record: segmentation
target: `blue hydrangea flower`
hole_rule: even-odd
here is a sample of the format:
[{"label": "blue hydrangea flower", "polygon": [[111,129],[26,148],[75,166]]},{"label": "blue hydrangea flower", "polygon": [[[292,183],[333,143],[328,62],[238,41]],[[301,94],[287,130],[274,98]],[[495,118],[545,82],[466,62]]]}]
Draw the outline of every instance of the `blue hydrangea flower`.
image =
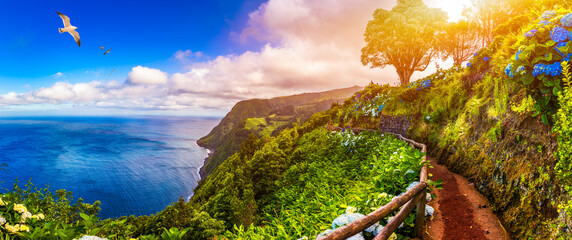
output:
[{"label": "blue hydrangea flower", "polygon": [[467,65],[467,67],[471,67],[472,63],[471,65],[471,62],[468,62]]},{"label": "blue hydrangea flower", "polygon": [[538,24],[538,26],[551,25],[551,22],[544,20],[542,22],[541,20]]},{"label": "blue hydrangea flower", "polygon": [[547,11],[545,11],[541,17],[541,19],[546,20],[548,20],[552,18],[556,13],[555,11],[551,10]]},{"label": "blue hydrangea flower", "polygon": [[363,214],[357,213],[348,214],[344,213],[333,220],[332,225],[332,229],[335,229],[339,227],[343,226],[352,222],[364,216]]},{"label": "blue hydrangea flower", "polygon": [[490,57],[485,57],[482,59],[486,62],[490,60]]},{"label": "blue hydrangea flower", "polygon": [[571,27],[572,25],[572,13],[569,13],[567,14],[563,17],[561,19],[561,24],[565,27]]},{"label": "blue hydrangea flower", "polygon": [[332,229],[328,229],[324,231],[317,236],[317,240],[318,239],[322,237],[324,237],[328,234],[334,231]]},{"label": "blue hydrangea flower", "polygon": [[373,235],[376,236],[383,230],[384,226],[382,225],[378,225],[373,232]]},{"label": "blue hydrangea flower", "polygon": [[434,208],[429,205],[426,205],[425,208],[425,216],[433,216],[434,212]]},{"label": "blue hydrangea flower", "polygon": [[526,68],[524,66],[520,66],[516,69],[516,73],[522,74],[522,75],[526,74]]},{"label": "blue hydrangea flower", "polygon": [[505,74],[509,76],[509,77],[513,77],[512,68],[512,63],[509,63],[505,69]]},{"label": "blue hydrangea flower", "polygon": [[535,77],[541,74],[544,74],[547,68],[547,66],[543,64],[539,63],[540,64],[535,64],[533,68],[532,75]]},{"label": "blue hydrangea flower", "polygon": [[406,189],[406,191],[408,191],[419,184],[419,182],[415,181],[413,182],[411,182]]},{"label": "blue hydrangea flower", "polygon": [[566,30],[563,28],[559,26],[555,26],[551,32],[551,39],[556,42],[563,42],[567,40],[570,33]]},{"label": "blue hydrangea flower", "polygon": [[347,240],[365,240],[365,239],[362,233],[361,232],[353,236],[346,239]]},{"label": "blue hydrangea flower", "polygon": [[474,55],[475,58],[478,54],[478,52],[475,52]]},{"label": "blue hydrangea flower", "polygon": [[533,29],[525,33],[525,37],[529,38],[535,36],[535,35],[538,30],[537,29]]},{"label": "blue hydrangea flower", "polygon": [[518,50],[515,56],[515,60],[519,60],[519,54],[521,53],[522,49]]},{"label": "blue hydrangea flower", "polygon": [[383,104],[384,105],[380,105],[378,109],[379,112],[380,110],[380,113],[385,105]]},{"label": "blue hydrangea flower", "polygon": [[375,222],[377,223],[375,223],[363,231],[370,233],[373,233],[375,230],[379,225],[379,223]]},{"label": "blue hydrangea flower", "polygon": [[553,76],[559,76],[561,74],[562,70],[561,63],[559,62],[554,62],[553,64],[549,65],[548,66],[548,70],[547,68],[546,74]]}]

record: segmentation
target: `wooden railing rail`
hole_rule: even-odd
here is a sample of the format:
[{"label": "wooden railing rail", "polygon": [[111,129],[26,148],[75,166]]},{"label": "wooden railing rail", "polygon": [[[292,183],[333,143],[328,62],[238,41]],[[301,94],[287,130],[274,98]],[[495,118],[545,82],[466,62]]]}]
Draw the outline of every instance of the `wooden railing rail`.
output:
[{"label": "wooden railing rail", "polygon": [[[373,240],[386,240],[391,235],[413,210],[416,206],[417,210],[415,225],[415,236],[422,237],[425,225],[425,207],[426,201],[425,194],[427,186],[427,171],[426,156],[424,156],[422,162],[423,165],[420,174],[420,183],[393,200],[389,203],[381,207],[361,218],[351,223],[336,229],[334,231],[323,237],[319,240],[340,240],[348,238],[366,229],[395,211],[400,207],[402,207],[394,218],[390,221]],[[389,133],[397,136],[397,137],[415,147],[420,148],[422,152],[426,153],[426,145],[414,141],[406,138],[399,134]],[[351,128],[353,129],[346,129],[358,133],[364,131],[376,131],[372,129]],[[339,130],[343,128],[327,125],[328,129],[333,130]]]}]

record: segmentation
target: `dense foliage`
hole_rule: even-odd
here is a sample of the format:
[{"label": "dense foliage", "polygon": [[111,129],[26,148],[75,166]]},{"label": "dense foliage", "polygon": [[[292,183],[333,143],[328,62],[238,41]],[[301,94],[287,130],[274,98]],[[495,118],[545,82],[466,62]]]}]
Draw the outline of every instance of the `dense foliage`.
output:
[{"label": "dense foliage", "polygon": [[568,10],[560,9],[546,11],[536,20],[531,23],[525,30],[524,34],[518,38],[517,42],[512,47],[515,52],[505,69],[505,74],[512,78],[526,89],[528,94],[532,96],[536,101],[535,108],[537,113],[541,115],[544,122],[549,125],[549,116],[555,113],[558,108],[558,102],[555,95],[562,90],[561,77],[562,70],[561,61],[569,61],[572,54],[572,43],[570,30],[572,30],[572,13]]},{"label": "dense foliage", "polygon": [[[313,237],[330,228],[341,226],[339,216],[343,214],[349,206],[353,207],[352,214],[366,214],[387,203],[395,196],[403,192],[408,185],[419,177],[420,164],[423,154],[392,135],[385,135],[378,132],[364,132],[358,135],[350,131],[330,132],[321,127],[297,139],[297,147],[289,158],[290,166],[284,170],[281,178],[274,181],[275,189],[267,198],[273,199],[261,208],[259,215],[263,226],[234,226],[233,230],[225,235],[231,239],[289,239],[307,236]],[[406,226],[397,233],[404,234],[412,232],[413,216],[406,222]],[[373,234],[373,230],[364,233],[367,237]],[[385,220],[380,223],[385,226]]]},{"label": "dense foliage", "polygon": [[[553,131],[557,136],[559,146],[558,151],[556,154],[559,160],[555,167],[556,175],[565,185],[564,189],[572,196],[572,90],[571,86],[572,76],[572,72],[570,72],[570,67],[568,62],[563,62],[562,65],[564,74],[563,83],[565,83],[565,89],[562,91],[557,93],[559,103],[561,107],[555,115],[555,123]],[[572,200],[568,200],[565,204],[560,205],[560,208],[564,208],[568,215],[572,215]]]}]

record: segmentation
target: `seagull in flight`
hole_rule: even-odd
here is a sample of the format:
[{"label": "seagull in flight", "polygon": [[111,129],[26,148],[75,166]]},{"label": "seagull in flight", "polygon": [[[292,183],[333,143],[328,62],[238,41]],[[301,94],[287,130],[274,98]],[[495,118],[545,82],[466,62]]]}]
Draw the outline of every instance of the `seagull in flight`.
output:
[{"label": "seagull in flight", "polygon": [[105,48],[102,46],[98,47],[102,50]]},{"label": "seagull in flight", "polygon": [[109,49],[105,52],[104,51],[104,55],[110,52],[111,48]]},{"label": "seagull in flight", "polygon": [[79,47],[80,45],[80,37],[77,31],[74,30],[78,28],[76,27],[71,25],[69,17],[59,12],[56,13],[62,18],[64,24],[64,28],[59,28],[59,32],[61,33],[66,32],[70,33],[74,38]]}]

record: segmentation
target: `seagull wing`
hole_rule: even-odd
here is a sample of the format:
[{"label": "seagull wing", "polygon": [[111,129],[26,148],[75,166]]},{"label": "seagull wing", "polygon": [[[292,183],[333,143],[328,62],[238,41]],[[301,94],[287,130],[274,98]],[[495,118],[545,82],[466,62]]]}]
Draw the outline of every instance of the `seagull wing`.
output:
[{"label": "seagull wing", "polygon": [[68,31],[74,38],[74,39],[78,45],[79,47],[80,45],[80,37],[78,32],[74,30],[70,30],[72,31]]},{"label": "seagull wing", "polygon": [[111,48],[109,49],[105,52],[104,51],[104,55],[110,52]]},{"label": "seagull wing", "polygon": [[[64,25],[64,27],[70,27],[71,25],[69,17],[68,17],[65,15],[59,12],[56,13],[62,18]],[[78,38],[79,40],[79,37]]]}]

